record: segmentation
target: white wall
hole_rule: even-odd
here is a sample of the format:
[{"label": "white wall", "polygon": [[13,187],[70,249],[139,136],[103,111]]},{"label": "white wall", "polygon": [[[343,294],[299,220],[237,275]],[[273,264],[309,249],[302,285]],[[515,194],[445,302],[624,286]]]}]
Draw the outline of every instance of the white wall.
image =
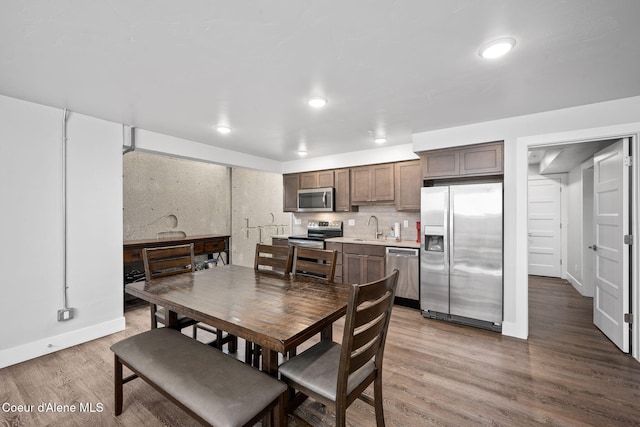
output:
[{"label": "white wall", "polygon": [[633,97],[618,100],[475,124],[414,134],[413,150],[416,152],[500,140],[505,140],[504,155],[504,204],[505,265],[504,272],[504,313],[503,334],[523,338],[528,336],[527,232],[527,153],[530,146],[542,143],[576,141],[584,139],[603,139],[611,136],[608,127],[622,125],[631,132],[640,132],[639,114],[640,108],[640,97]]},{"label": "white wall", "polygon": [[62,110],[0,96],[0,194],[2,205],[0,221],[3,226],[3,243],[0,247],[0,270],[2,274],[0,308],[5,323],[0,332],[0,368],[125,329],[122,307],[122,161],[121,157],[122,133],[120,125],[72,113],[68,120],[68,176],[67,180],[68,220],[67,280],[69,305],[76,309],[75,318],[65,322],[57,322],[57,312],[63,305],[62,165],[61,158]]},{"label": "white wall", "polygon": [[239,167],[277,173],[281,173],[282,169],[281,162],[229,150],[209,145],[153,132],[142,129],[135,129],[135,141],[137,150],[180,157],[187,159],[203,161],[231,167]]}]

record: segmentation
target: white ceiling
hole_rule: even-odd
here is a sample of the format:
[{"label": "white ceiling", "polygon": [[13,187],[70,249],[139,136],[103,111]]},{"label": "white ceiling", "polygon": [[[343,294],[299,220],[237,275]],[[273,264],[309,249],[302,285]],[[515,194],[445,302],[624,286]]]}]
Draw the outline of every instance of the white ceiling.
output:
[{"label": "white ceiling", "polygon": [[[387,145],[410,143],[412,133],[626,97],[640,95],[640,0],[409,0],[311,1],[287,0],[193,1],[121,0],[99,1],[75,0],[4,0],[0,5],[0,94],[61,108],[128,125],[281,161],[296,159],[299,146],[304,144],[312,157],[373,148],[372,134],[383,133],[389,138]],[[510,55],[495,61],[482,60],[476,52],[486,41],[505,36],[515,37],[517,45]],[[305,104],[306,97],[317,93],[328,97],[329,105],[321,111],[313,110]],[[222,121],[233,127],[233,133],[222,137],[211,128]]]},{"label": "white ceiling", "polygon": [[555,145],[533,149],[528,151],[528,163],[533,166],[538,174],[543,174],[566,173],[594,156],[594,154],[617,141],[615,140],[600,140],[594,141]]}]

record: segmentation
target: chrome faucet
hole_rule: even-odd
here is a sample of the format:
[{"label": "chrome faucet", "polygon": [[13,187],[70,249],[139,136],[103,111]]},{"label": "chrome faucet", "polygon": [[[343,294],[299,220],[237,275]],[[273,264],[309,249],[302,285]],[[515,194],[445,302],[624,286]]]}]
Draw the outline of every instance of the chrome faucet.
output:
[{"label": "chrome faucet", "polygon": [[372,219],[375,219],[376,223],[375,238],[376,241],[380,235],[381,236],[383,234],[380,230],[379,232],[379,223],[378,219],[375,215],[371,215],[367,223],[368,227],[370,224]]}]

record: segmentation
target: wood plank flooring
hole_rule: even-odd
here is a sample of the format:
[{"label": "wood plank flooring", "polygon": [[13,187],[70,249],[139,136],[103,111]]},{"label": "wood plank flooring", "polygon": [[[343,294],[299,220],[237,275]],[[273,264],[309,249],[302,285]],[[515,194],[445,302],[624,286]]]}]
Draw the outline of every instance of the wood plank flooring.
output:
[{"label": "wood plank flooring", "polygon": [[[640,363],[621,353],[592,324],[592,299],[581,297],[566,281],[532,276],[530,280],[530,339],[525,341],[478,329],[423,318],[417,310],[395,306],[385,353],[383,378],[386,422],[388,426],[466,426],[487,425],[510,426],[623,426],[640,425]],[[118,417],[113,416],[113,356],[108,347],[125,337],[147,329],[149,322],[148,308],[141,307],[126,311],[127,326],[126,331],[0,370],[0,403],[35,405],[35,411],[22,413],[0,410],[0,426],[194,426],[198,424],[140,379],[125,385],[124,413]],[[312,401],[307,401],[296,412],[315,426],[332,426],[333,418],[331,411]],[[348,425],[369,427],[376,422],[372,408],[357,400],[347,411]],[[37,412],[39,403],[54,403],[65,405],[91,404],[95,412]],[[334,326],[334,337],[341,337],[341,323]],[[290,426],[299,425],[291,417]],[[244,354],[241,346],[237,355]]]}]

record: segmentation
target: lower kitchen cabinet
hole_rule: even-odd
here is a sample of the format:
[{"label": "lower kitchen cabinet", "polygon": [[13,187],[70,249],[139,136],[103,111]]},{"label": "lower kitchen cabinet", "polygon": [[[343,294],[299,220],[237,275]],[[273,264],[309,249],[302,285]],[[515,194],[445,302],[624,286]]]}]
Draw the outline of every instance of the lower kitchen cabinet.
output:
[{"label": "lower kitchen cabinet", "polygon": [[343,283],[343,244],[335,242],[326,242],[325,244],[327,250],[336,250],[337,252],[336,267],[334,279],[334,283]]},{"label": "lower kitchen cabinet", "polygon": [[272,245],[277,246],[288,246],[288,240],[287,238],[273,237],[272,240]]},{"label": "lower kitchen cabinet", "polygon": [[385,247],[378,245],[354,244],[345,243],[343,246],[343,264],[342,266],[344,283],[366,283],[383,278],[385,273]]}]

